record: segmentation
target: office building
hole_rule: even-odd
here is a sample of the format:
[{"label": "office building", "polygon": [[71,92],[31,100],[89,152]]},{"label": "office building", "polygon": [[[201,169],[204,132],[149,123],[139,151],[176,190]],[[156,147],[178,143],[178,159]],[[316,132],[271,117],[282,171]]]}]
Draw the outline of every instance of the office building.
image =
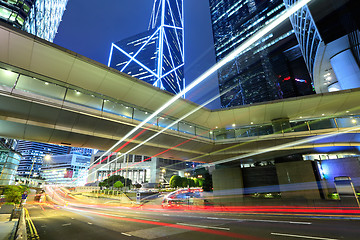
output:
[{"label": "office building", "polygon": [[9,185],[14,184],[16,172],[19,164],[21,155],[17,152],[15,150],[16,145],[17,141],[12,139],[0,138],[0,185]]},{"label": "office building", "polygon": [[45,160],[44,159],[46,155],[61,155],[66,154],[70,151],[70,147],[50,144],[19,140],[16,149],[22,156],[17,172],[18,175],[24,177],[37,178],[41,178],[41,171],[42,165]]},{"label": "office building", "polygon": [[172,93],[177,94],[185,87],[184,74],[184,25],[183,0],[175,0],[171,1],[161,0],[154,0],[152,12],[148,31],[143,32],[112,44],[108,65],[111,67]]},{"label": "office building", "polygon": [[94,152],[94,149],[83,148],[77,147],[71,147],[70,152],[68,153],[72,154],[76,154],[84,156],[88,156],[91,157]]},{"label": "office building", "polygon": [[63,14],[68,0],[25,0],[21,1],[11,0],[3,1],[5,0],[0,0],[0,20],[4,21],[14,26],[39,37],[48,41],[52,42],[57,32]]},{"label": "office building", "polygon": [[5,0],[1,0],[0,3],[0,20],[8,23],[15,27],[19,28],[23,27],[26,20],[30,14],[30,9],[33,7],[35,0],[29,0],[19,1],[11,0],[9,1]]},{"label": "office building", "polygon": [[[312,94],[311,79],[309,75],[299,47],[294,34],[294,30],[291,27],[290,22],[286,22],[267,35],[245,51],[238,57],[219,70],[218,74],[219,84],[219,89],[221,96],[221,107],[229,107],[255,103],[303,95]],[[253,0],[245,1],[230,0],[226,1],[214,0],[210,0],[210,7],[215,49],[216,60],[219,61],[271,21],[275,19],[286,10],[285,6],[282,0],[267,1],[257,1]]]},{"label": "office building", "polygon": [[[315,89],[317,93],[329,92],[360,87],[360,50],[359,46],[360,38],[360,18],[358,12],[360,5],[359,1],[355,0],[347,0],[341,1],[327,0],[314,1],[310,4],[303,7],[290,17],[291,22],[301,49],[304,58],[310,73],[313,76]],[[286,7],[290,7],[298,1],[296,0],[284,0]]]},{"label": "office building", "polygon": [[104,156],[100,159],[101,155],[105,152],[99,152],[91,157],[91,166],[89,170],[88,183],[97,183],[102,181],[113,175],[119,175],[130,179],[133,184],[138,183],[142,184],[145,183],[156,183],[167,184],[171,177],[171,176],[176,175],[184,176],[184,172],[200,164],[198,163],[186,162],[182,161],[139,155],[133,155],[131,154],[125,155],[120,158],[115,160],[120,154],[116,154]]},{"label": "office building", "polygon": [[42,170],[42,176],[47,184],[60,184],[63,186],[85,186],[87,177],[87,172],[89,168],[90,162],[91,157],[77,154],[66,154],[64,155],[52,155],[43,167]]}]

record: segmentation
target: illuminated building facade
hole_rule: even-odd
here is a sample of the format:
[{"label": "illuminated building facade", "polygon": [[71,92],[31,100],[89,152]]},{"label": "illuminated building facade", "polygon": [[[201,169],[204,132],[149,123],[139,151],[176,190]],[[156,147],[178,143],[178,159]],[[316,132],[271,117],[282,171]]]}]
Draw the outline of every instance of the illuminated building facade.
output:
[{"label": "illuminated building facade", "polygon": [[[317,93],[329,92],[360,87],[360,30],[360,18],[358,12],[360,5],[359,1],[355,0],[333,1],[335,0],[319,0],[303,7],[291,16],[290,20],[302,51],[302,53],[310,73],[313,77],[315,89]],[[284,0],[287,9],[299,1],[298,0]]]},{"label": "illuminated building facade", "polygon": [[[233,61],[229,63],[218,72],[219,86],[219,90],[221,95],[221,107],[229,107],[243,105],[309,94],[313,93],[310,77],[308,73],[292,28],[289,22],[283,24],[266,36],[243,53]],[[275,19],[286,10],[285,5],[282,0],[267,1],[255,0],[244,1],[232,0],[225,1],[217,0],[209,0],[215,49],[216,60],[219,61],[254,34],[271,21]]]},{"label": "illuminated building facade", "polygon": [[30,13],[30,9],[33,7],[35,0],[10,0],[4,1],[6,0],[0,0],[0,20],[8,23],[15,27],[19,28],[23,28],[24,24]]},{"label": "illuminated building facade", "polygon": [[41,170],[45,155],[57,155],[66,154],[69,152],[70,148],[66,146],[55,145],[51,144],[34,142],[28,141],[19,140],[17,145],[16,150],[21,153],[22,157],[17,171],[17,175],[21,176],[26,177],[37,178],[41,176]]},{"label": "illuminated building facade", "polygon": [[109,66],[172,93],[177,94],[185,87],[184,74],[184,25],[183,0],[175,0],[171,1],[163,0],[155,0],[153,6],[149,27],[148,31],[139,34],[117,42],[112,44],[108,65]]},{"label": "illuminated building facade", "polygon": [[140,155],[127,154],[122,157],[115,160],[118,155],[115,153],[109,157],[109,155],[101,157],[104,152],[99,152],[91,157],[91,166],[89,170],[88,183],[97,183],[102,181],[113,175],[119,175],[130,179],[133,184],[138,183],[142,184],[147,183],[158,183],[167,184],[172,175],[177,175],[184,176],[184,171],[195,167],[198,163],[180,161],[178,160],[166,159],[155,157],[151,157]]},{"label": "illuminated building facade", "polygon": [[24,25],[23,30],[39,37],[48,41],[53,42],[63,14],[66,8],[68,0],[36,0]]},{"label": "illuminated building facade", "polygon": [[39,37],[48,41],[52,42],[54,39],[68,0],[11,0],[3,1],[5,0],[0,0],[0,18],[1,20],[9,23],[14,26]]},{"label": "illuminated building facade", "polygon": [[85,186],[87,177],[87,172],[89,168],[90,162],[91,157],[77,154],[67,154],[65,155],[52,155],[49,161],[48,160],[42,169],[42,176],[45,180],[47,184],[59,184],[67,186]]},{"label": "illuminated building facade", "polygon": [[16,172],[20,161],[21,155],[15,151],[15,149],[17,141],[12,139],[0,138],[0,185],[9,185],[14,184]]}]

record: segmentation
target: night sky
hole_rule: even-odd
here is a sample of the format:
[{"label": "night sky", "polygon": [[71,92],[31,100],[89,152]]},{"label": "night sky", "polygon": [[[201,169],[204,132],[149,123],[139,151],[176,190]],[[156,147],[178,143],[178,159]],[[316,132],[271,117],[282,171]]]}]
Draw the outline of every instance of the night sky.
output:
[{"label": "night sky", "polygon": [[[81,0],[69,0],[67,7],[57,33],[54,43],[99,62],[107,65],[111,44],[112,43],[137,34],[147,30],[150,19],[153,2],[153,0],[89,0],[85,1]],[[215,63],[214,48],[210,21],[209,4],[208,0],[184,0],[185,24],[185,73],[186,83],[188,84]],[[199,104],[219,93],[217,79],[214,77],[189,93],[186,98]],[[218,99],[216,102],[206,107],[213,109],[221,107]]]}]

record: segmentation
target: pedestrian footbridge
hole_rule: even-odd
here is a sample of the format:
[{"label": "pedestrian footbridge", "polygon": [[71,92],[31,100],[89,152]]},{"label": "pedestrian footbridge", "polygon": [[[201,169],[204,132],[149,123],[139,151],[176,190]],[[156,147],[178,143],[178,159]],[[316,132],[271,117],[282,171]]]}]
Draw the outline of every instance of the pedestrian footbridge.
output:
[{"label": "pedestrian footbridge", "polygon": [[[173,95],[144,82],[51,43],[5,25],[0,25],[0,136],[19,139],[81,147],[93,148],[106,150],[173,97]],[[208,162],[213,162],[240,156],[250,157],[261,154],[271,154],[275,152],[295,151],[325,146],[359,146],[359,113],[360,89],[349,90],[282,100],[227,109],[211,110],[181,98],[138,130],[142,133],[129,137],[128,142],[119,152],[125,152],[141,144],[131,153],[152,156],[156,154],[163,158]],[[158,133],[162,133],[145,143],[143,142],[150,137]]]}]

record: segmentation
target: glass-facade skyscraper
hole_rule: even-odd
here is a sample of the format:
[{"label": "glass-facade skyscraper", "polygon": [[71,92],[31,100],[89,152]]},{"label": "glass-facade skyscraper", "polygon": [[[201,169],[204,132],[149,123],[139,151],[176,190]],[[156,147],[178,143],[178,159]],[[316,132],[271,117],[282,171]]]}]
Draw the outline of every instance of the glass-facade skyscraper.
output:
[{"label": "glass-facade skyscraper", "polygon": [[45,155],[59,155],[68,154],[70,150],[70,147],[50,144],[19,140],[16,149],[22,156],[19,166],[17,171],[19,176],[28,177],[40,177],[41,169],[44,159]]},{"label": "glass-facade skyscraper", "polygon": [[[275,30],[253,45],[251,49],[246,51],[236,59],[229,63],[218,72],[220,98],[222,107],[230,107],[268,101],[313,93],[311,82],[307,69],[293,31],[289,21]],[[283,0],[263,1],[265,0],[209,0],[215,48],[216,60],[219,61],[271,21],[275,19],[286,10]]]},{"label": "glass-facade skyscraper", "polygon": [[165,90],[175,94],[179,93],[185,87],[184,74],[184,25],[183,0],[174,0],[170,1],[162,0],[154,0],[152,12],[148,31],[143,32],[112,44],[108,65],[111,67]]},{"label": "glass-facade skyscraper", "polygon": [[51,42],[54,40],[59,25],[63,14],[65,10],[68,0],[9,0],[5,1],[0,1],[0,20],[7,22],[12,25],[25,31]]}]

